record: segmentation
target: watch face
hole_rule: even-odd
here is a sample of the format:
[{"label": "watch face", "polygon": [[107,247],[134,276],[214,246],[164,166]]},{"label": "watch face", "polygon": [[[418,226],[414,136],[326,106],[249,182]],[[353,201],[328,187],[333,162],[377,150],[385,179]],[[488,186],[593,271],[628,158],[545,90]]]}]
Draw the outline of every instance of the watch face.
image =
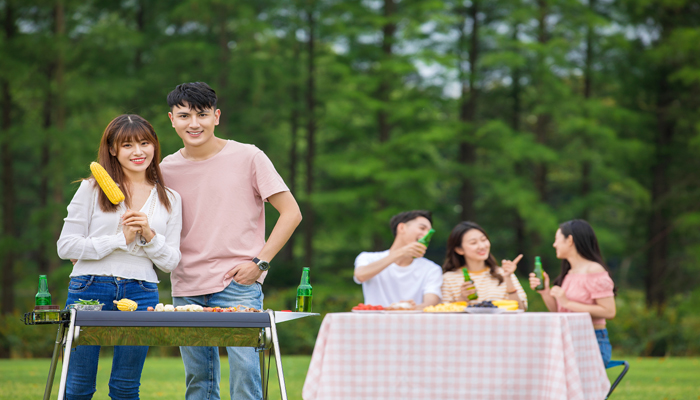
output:
[{"label": "watch face", "polygon": [[259,269],[262,271],[267,271],[270,267],[270,266],[269,262],[265,261],[260,261],[258,264]]}]

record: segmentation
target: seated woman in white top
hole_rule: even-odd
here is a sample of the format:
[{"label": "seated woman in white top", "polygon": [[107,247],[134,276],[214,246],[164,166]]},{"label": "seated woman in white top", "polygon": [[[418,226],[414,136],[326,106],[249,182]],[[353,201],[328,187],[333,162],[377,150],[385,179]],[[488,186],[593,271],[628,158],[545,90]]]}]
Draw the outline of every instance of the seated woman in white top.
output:
[{"label": "seated woman in white top", "polygon": [[[116,205],[112,204],[93,178],[83,180],[68,207],[68,213],[57,245],[60,258],[76,260],[71,274],[67,306],[79,300],[97,300],[104,305],[103,310],[117,310],[112,301],[127,298],[138,302],[138,312],[158,303],[158,281],[154,265],[166,273],[175,269],[180,261],[181,201],[177,193],[165,187],[159,167],[160,149],[156,133],[149,122],[137,115],[121,115],[110,122],[103,134],[98,153],[98,161],[120,187],[126,199]],[[148,347],[144,346],[115,346],[108,394],[113,398],[138,398],[140,378]],[[77,346],[69,367],[66,390],[66,399],[90,399],[94,393],[100,346]]]},{"label": "seated woman in white top", "polygon": [[[503,259],[500,268],[490,250],[491,243],[485,231],[477,223],[465,221],[458,224],[452,231],[448,239],[446,259],[443,266],[442,302],[468,301],[468,297],[475,292],[479,296],[475,301],[494,300],[514,300],[518,301],[520,309],[527,309],[527,296],[514,273],[522,256],[521,254],[512,261]],[[465,282],[463,271],[466,268],[468,272],[472,282]]]}]

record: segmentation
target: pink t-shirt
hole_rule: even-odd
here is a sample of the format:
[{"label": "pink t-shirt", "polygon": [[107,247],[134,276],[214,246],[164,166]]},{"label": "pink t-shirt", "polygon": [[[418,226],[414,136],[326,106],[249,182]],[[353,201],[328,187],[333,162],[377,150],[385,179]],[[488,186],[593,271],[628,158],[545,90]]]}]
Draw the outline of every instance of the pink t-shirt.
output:
[{"label": "pink t-shirt", "polygon": [[[606,270],[601,272],[586,274],[574,274],[570,273],[565,276],[561,287],[569,300],[572,300],[580,303],[594,305],[596,299],[614,296],[613,287],[614,289],[614,283]],[[603,318],[592,318],[593,325],[605,325],[607,321]],[[571,311],[557,304],[557,312],[570,312]]]},{"label": "pink t-shirt", "polygon": [[[166,157],[160,165],[166,185],[179,193],[182,199],[182,226],[180,246],[182,257],[178,267],[171,272],[172,296],[194,296],[220,292],[231,283],[231,279],[224,279],[225,274],[238,264],[251,261],[261,250],[265,242],[265,226],[264,201],[274,194],[289,190],[266,155],[254,145],[244,144],[229,140],[221,151],[211,158],[203,161],[191,161],[184,158],[180,151]],[[266,273],[257,281],[262,283]]]}]

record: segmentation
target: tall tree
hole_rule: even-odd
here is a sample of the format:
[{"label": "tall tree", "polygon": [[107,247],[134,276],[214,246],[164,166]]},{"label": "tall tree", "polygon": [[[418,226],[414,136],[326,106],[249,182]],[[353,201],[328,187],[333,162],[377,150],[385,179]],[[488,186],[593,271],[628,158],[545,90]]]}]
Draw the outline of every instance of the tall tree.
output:
[{"label": "tall tree", "polygon": [[[590,100],[592,95],[593,68],[594,56],[593,52],[595,28],[595,24],[593,18],[595,15],[596,0],[589,0],[588,5],[588,9],[589,17],[586,26],[585,63],[584,64],[584,81],[583,96],[585,101]],[[591,176],[592,162],[588,159],[584,159],[581,167],[582,171],[581,186],[581,197],[585,199],[591,192],[592,180]],[[590,207],[588,202],[586,202],[582,211],[581,216],[583,219],[588,220],[590,216]]]},{"label": "tall tree", "polygon": [[[2,259],[2,306],[1,311],[3,315],[14,312],[14,287],[15,281],[14,266],[16,261],[15,242],[18,235],[15,219],[17,196],[14,179],[15,175],[13,149],[13,113],[16,109],[12,93],[10,67],[2,67],[3,71],[0,75],[0,95],[2,99],[2,130],[0,138],[0,157],[2,161],[2,180],[0,184],[2,188],[2,245],[1,249],[3,254]],[[13,49],[15,39],[17,35],[16,14],[16,5],[14,0],[4,1],[3,30],[4,36],[3,40],[6,53],[5,60],[9,59]],[[0,356],[7,356],[6,348],[0,351]]]},{"label": "tall tree", "polygon": [[306,89],[306,115],[307,119],[306,136],[306,207],[304,215],[305,222],[304,231],[305,265],[311,267],[314,261],[314,249],[313,245],[315,230],[315,210],[313,205],[314,197],[315,170],[316,128],[316,81],[315,70],[316,66],[315,49],[315,36],[316,22],[314,0],[306,11],[308,27],[307,52],[307,68],[306,72],[307,76]]},{"label": "tall tree", "polygon": [[[537,35],[538,50],[537,55],[536,75],[534,77],[538,94],[542,95],[546,90],[548,70],[546,47],[549,40],[549,34],[547,26],[547,22],[549,15],[549,7],[548,0],[537,0],[537,20],[538,24]],[[541,107],[541,111],[536,114],[536,118],[534,130],[537,142],[542,145],[546,145],[548,140],[548,131],[550,127],[550,121],[551,117],[545,106]],[[547,190],[547,176],[548,172],[547,163],[540,161],[535,164],[535,176],[534,181],[541,200],[546,203],[548,199]]]},{"label": "tall tree", "polygon": [[[479,0],[471,0],[471,7],[461,7],[462,16],[459,32],[459,69],[461,85],[461,96],[459,117],[462,124],[461,137],[459,143],[459,163],[464,167],[460,191],[460,203],[462,207],[461,220],[473,220],[475,216],[474,204],[475,200],[475,185],[473,181],[473,174],[476,158],[475,132],[477,126],[476,115],[479,93],[477,83],[479,55],[479,32],[480,28],[479,13]],[[471,21],[471,35],[466,34],[466,29]],[[468,61],[464,55],[468,53]],[[467,51],[467,40],[469,44]]]}]

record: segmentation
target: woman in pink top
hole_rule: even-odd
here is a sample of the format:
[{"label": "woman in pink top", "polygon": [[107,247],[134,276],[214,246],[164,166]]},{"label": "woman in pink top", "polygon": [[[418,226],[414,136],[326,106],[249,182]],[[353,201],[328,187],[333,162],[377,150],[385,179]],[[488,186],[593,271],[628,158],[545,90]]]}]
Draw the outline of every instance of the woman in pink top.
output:
[{"label": "woman in pink top", "polygon": [[[590,224],[583,220],[573,220],[561,224],[556,233],[553,246],[556,250],[556,257],[562,260],[562,267],[560,275],[552,282],[554,286],[550,287],[550,281],[547,274],[543,273],[545,283],[544,290],[539,291],[549,311],[564,312],[585,312],[590,313],[604,364],[606,366],[611,357],[611,347],[606,326],[606,319],[613,319],[616,314],[614,283],[602,257],[596,236]],[[530,285],[533,290],[540,284],[540,280],[531,272],[529,279]]]}]

